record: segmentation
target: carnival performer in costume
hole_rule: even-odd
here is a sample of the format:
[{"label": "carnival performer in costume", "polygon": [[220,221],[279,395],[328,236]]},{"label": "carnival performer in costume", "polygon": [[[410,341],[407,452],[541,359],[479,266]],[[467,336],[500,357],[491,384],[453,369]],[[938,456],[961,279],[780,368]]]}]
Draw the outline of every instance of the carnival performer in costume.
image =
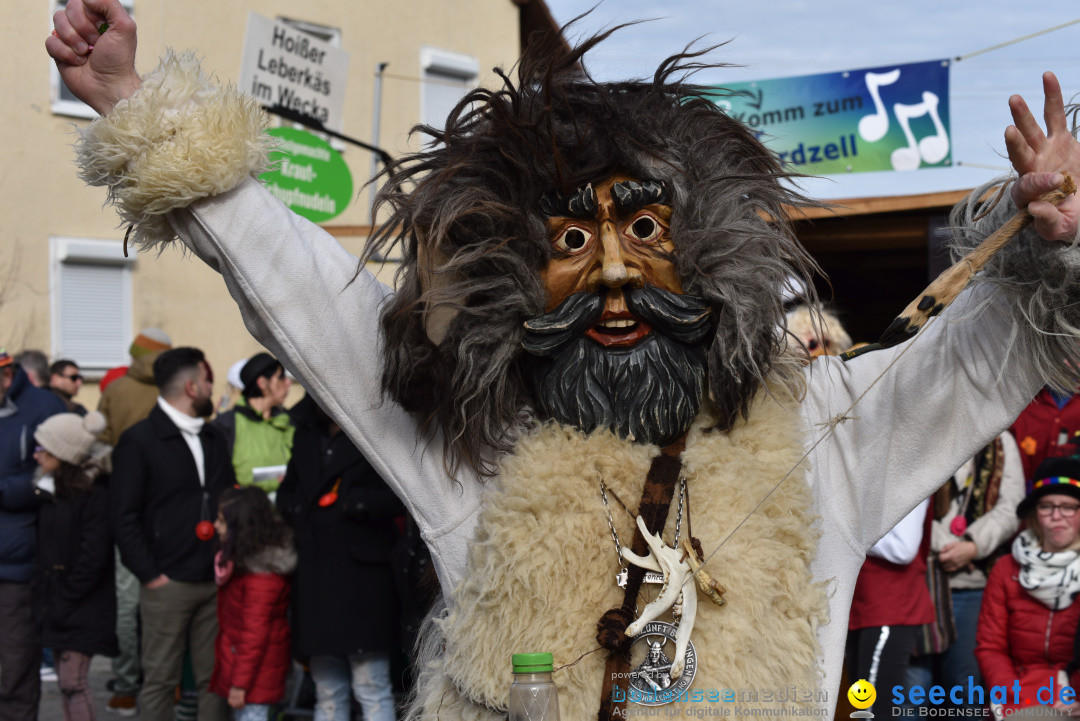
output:
[{"label": "carnival performer in costume", "polygon": [[[404,258],[395,293],[379,283],[328,234],[287,210],[253,178],[265,164],[264,120],[254,101],[208,80],[191,55],[170,55],[145,79],[134,72],[135,26],[116,0],[69,0],[46,44],[69,88],[103,115],[83,133],[78,149],[83,179],[105,185],[138,246],[155,248],[177,238],[223,276],[251,331],[311,392],[406,503],[430,548],[446,606],[429,628],[413,714],[426,719],[496,719],[505,717],[510,654],[524,649],[553,651],[563,719],[621,718],[629,679],[661,638],[680,707],[732,688],[746,707],[829,712],[837,691],[852,590],[867,549],[1011,421],[1046,382],[1060,389],[1077,387],[1080,249],[1025,234],[999,253],[963,295],[911,343],[846,362],[825,356],[806,368],[775,328],[784,321],[780,290],[792,271],[807,279],[814,266],[783,220],[788,206],[804,205],[773,154],[682,77],[700,63],[695,54],[672,57],[651,80],[599,84],[580,72],[579,60],[603,35],[569,51],[543,47],[497,90],[477,89],[462,101],[428,149],[394,166],[381,195],[386,221],[372,238],[372,251],[400,242]],[[1059,169],[1080,175],[1080,147],[1069,133],[1057,81],[1047,75],[1047,137],[1018,98],[1007,141],[1020,181],[976,225],[976,202],[959,209],[957,239],[965,247],[1062,180]],[[1079,200],[1029,204],[1040,234],[1049,240],[1074,238]],[[691,573],[703,556],[710,579]]]}]

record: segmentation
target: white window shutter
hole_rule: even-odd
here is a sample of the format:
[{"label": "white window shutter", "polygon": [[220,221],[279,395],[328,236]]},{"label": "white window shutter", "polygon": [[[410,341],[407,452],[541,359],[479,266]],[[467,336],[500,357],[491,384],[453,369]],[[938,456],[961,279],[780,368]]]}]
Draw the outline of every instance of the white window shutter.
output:
[{"label": "white window shutter", "polygon": [[136,258],[123,256],[122,243],[117,240],[99,240],[84,238],[50,237],[50,288],[52,357],[70,359],[92,374],[127,363],[132,321],[131,274]]},{"label": "white window shutter", "polygon": [[423,123],[439,129],[444,128],[449,113],[472,87],[472,79],[466,80],[459,76],[442,73],[429,69],[424,72],[423,97],[422,105],[423,111]]},{"label": "white window shutter", "polygon": [[126,307],[125,268],[121,266],[98,265],[62,262],[59,274],[59,334],[60,344],[55,356],[72,359],[82,367],[93,368],[111,368],[127,361],[127,338],[130,321],[130,308]]}]

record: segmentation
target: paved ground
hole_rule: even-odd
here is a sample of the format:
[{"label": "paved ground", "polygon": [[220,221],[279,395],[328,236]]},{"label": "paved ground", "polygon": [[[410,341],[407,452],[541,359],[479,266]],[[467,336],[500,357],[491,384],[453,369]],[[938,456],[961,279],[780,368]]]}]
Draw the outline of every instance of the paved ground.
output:
[{"label": "paved ground", "polygon": [[[105,684],[113,676],[110,661],[107,657],[95,656],[92,660],[90,669],[89,680],[94,699],[94,708],[98,721],[116,721],[121,717],[106,711],[106,705],[112,694],[106,690]],[[43,681],[42,686],[42,695],[39,711],[38,721],[63,721],[62,700],[57,681]],[[288,719],[309,719],[311,715],[310,711],[287,716]],[[291,683],[287,687],[291,692]]]}]

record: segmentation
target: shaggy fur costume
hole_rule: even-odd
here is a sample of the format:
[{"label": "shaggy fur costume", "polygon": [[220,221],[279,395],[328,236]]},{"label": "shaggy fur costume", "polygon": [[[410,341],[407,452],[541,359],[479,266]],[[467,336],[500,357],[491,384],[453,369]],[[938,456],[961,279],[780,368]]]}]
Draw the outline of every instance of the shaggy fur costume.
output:
[{"label": "shaggy fur costume", "polygon": [[[504,74],[501,88],[480,88],[463,98],[441,129],[418,128],[436,141],[429,150],[404,158],[391,169],[380,200],[391,212],[372,238],[368,253],[400,245],[403,257],[394,295],[381,319],[387,350],[382,384],[388,395],[427,425],[440,427],[447,438],[448,467],[462,463],[491,475],[490,451],[511,452],[523,412],[536,408],[522,366],[523,321],[542,315],[547,295],[538,274],[555,254],[545,223],[542,198],[553,191],[565,195],[617,172],[642,180],[662,181],[670,198],[673,261],[685,291],[709,303],[717,325],[708,349],[708,382],[718,428],[729,429],[767,381],[774,391],[795,398],[803,389],[799,359],[782,353],[783,308],[777,291],[794,272],[808,282],[816,266],[784,220],[790,207],[811,204],[783,181],[789,173],[746,127],[723,112],[714,101],[725,91],[690,84],[688,76],[708,65],[699,59],[708,50],[669,57],[651,79],[601,84],[582,71],[583,56],[611,33],[590,38],[568,53],[559,42],[530,45],[513,78]],[[426,332],[425,316],[442,308],[456,313],[436,347]],[[420,258],[441,258],[439,268],[421,267]]]},{"label": "shaggy fur costume", "polygon": [[[582,719],[596,715],[606,652],[596,650],[595,625],[604,611],[621,603],[623,591],[613,583],[619,567],[600,493],[599,478],[608,485],[612,517],[624,546],[633,540],[634,524],[613,496],[635,509],[656,447],[624,442],[605,430],[586,436],[568,427],[549,424],[520,442],[516,453],[503,461],[498,482],[489,485],[477,534],[469,552],[467,578],[455,592],[452,611],[436,624],[446,650],[441,656],[425,659],[416,710],[425,719],[494,719],[506,712],[510,653],[535,649],[553,651],[563,719]],[[698,657],[698,672],[692,688],[782,692],[794,685],[803,696],[786,706],[810,705],[818,688],[816,627],[826,621],[825,590],[811,581],[809,565],[818,547],[812,500],[801,465],[708,564],[726,591],[727,606],[720,608],[701,595],[692,638]],[[709,554],[803,455],[798,418],[793,409],[759,397],[749,416],[728,434],[706,430],[716,419],[702,416],[692,429],[683,459],[692,515],[682,525],[683,538],[690,527]],[[679,504],[672,502],[664,536],[671,543]],[[768,702],[747,701],[744,706],[777,708],[775,696]],[[659,586],[646,587],[639,608],[657,594]],[[435,654],[438,642],[426,646]]]},{"label": "shaggy fur costume", "polygon": [[[188,90],[191,105],[179,104],[171,83],[188,84],[183,62],[166,60],[158,76],[148,77],[138,94],[86,130],[79,151],[85,179],[104,185],[144,246],[166,241],[180,227],[189,246],[224,275],[253,334],[303,379],[418,517],[446,593],[466,576],[466,547],[486,544],[488,531],[472,536],[482,500],[515,511],[523,529],[538,528],[541,516],[491,482],[485,485],[469,462],[452,479],[436,460],[483,404],[492,403],[480,421],[508,448],[529,415],[513,373],[520,320],[531,317],[540,288],[534,271],[544,260],[536,245],[484,223],[487,210],[504,219],[520,207],[505,200],[540,191],[530,160],[509,163],[507,196],[488,193],[467,173],[446,179],[461,195],[427,211],[419,194],[405,228],[432,221],[447,244],[424,248],[409,238],[402,300],[390,310],[399,331],[379,338],[374,318],[390,293],[366,273],[349,285],[354,259],[244,178],[260,166],[250,161],[263,141],[252,104],[217,89]],[[809,534],[815,504],[830,525],[814,568],[821,582],[837,578],[838,590],[830,599],[834,619],[822,629],[830,695],[838,689],[844,620],[862,553],[929,491],[927,478],[945,476],[1009,423],[1045,379],[1065,389],[1080,382],[1078,280],[1080,247],[1042,242],[1028,230],[975,280],[1000,287],[997,296],[978,287],[936,321],[905,362],[885,367],[897,351],[879,351],[845,365],[827,357],[810,372],[809,393],[799,407],[807,425],[826,422],[862,393],[870,405],[815,450],[814,502],[799,485],[800,501],[790,505],[792,528]],[[734,373],[735,382],[758,373],[791,377],[771,338],[780,313],[778,282],[747,288],[763,258],[774,271],[787,264],[791,251],[757,214],[777,201],[769,174],[749,161],[709,174],[690,169],[697,158],[713,158],[722,167],[729,140],[745,138],[745,127],[696,136],[689,119],[656,125],[688,141],[674,188],[676,261],[686,289],[717,299],[721,327],[733,343],[710,347],[710,373]],[[777,593],[755,560],[780,550],[771,530],[755,535],[757,555],[734,554],[716,576],[749,609],[738,615],[739,643],[703,644],[702,672],[734,653],[730,688],[750,678],[758,688],[775,679],[814,675],[812,641],[798,657],[766,655],[774,629],[822,624],[827,599],[808,583],[786,595]],[[594,572],[576,558],[586,546],[530,536],[537,564],[564,565],[557,582],[528,573],[513,596],[498,601],[533,600],[521,590],[542,587],[569,595]],[[724,522],[745,490],[742,479],[705,491],[690,487],[695,532],[709,551],[724,531],[706,525]],[[525,466],[507,457],[506,473],[516,469],[520,494],[552,463],[580,482],[581,503],[598,496],[596,485],[583,486],[589,457],[561,442]],[[396,382],[422,389],[459,416],[406,416],[407,401],[378,403],[377,374],[401,370]],[[743,466],[756,473],[787,470],[800,444],[797,435],[781,444],[792,456],[765,462],[776,432],[746,434]],[[459,700],[437,665],[425,696],[432,708],[460,708],[463,718],[484,718],[472,703]],[[424,314],[441,303],[469,307],[455,318],[443,344],[433,345],[423,331]],[[424,252],[453,266],[441,294],[424,296],[419,265]],[[1014,210],[1007,201],[984,219],[961,211],[965,244],[994,229]],[[460,663],[469,696],[494,698],[493,668],[471,671]],[[985,335],[966,333],[956,317],[980,298],[986,301]],[[610,141],[628,157],[653,135],[632,136],[625,132]],[[507,622],[518,606],[493,601],[476,590],[476,601]],[[666,96],[647,82],[611,88],[653,101]],[[925,472],[904,487],[888,453]],[[477,296],[455,296],[458,273],[483,280]],[[266,254],[260,243],[296,267],[292,276],[267,267]],[[605,516],[590,519],[596,549],[608,542]],[[663,179],[648,154],[627,169]],[[614,550],[604,545],[607,567],[594,576],[606,584],[614,570]],[[688,470],[698,443],[723,440],[697,430],[686,460]],[[435,393],[429,371],[452,383],[454,394]],[[920,389],[915,366],[935,369],[934,382]],[[709,462],[723,467],[725,448],[710,446]],[[595,628],[565,626],[588,644]],[[872,368],[887,374],[882,385],[867,389]],[[239,178],[229,197],[189,202],[226,190]],[[955,390],[944,407],[939,380]],[[765,321],[772,334],[766,343],[755,332]],[[753,522],[784,521],[759,510]],[[563,646],[557,649],[559,664],[574,662]],[[709,111],[696,101],[685,106],[702,117]],[[611,604],[600,597],[592,624]],[[216,149],[189,163],[201,144]],[[355,328],[355,333],[329,333],[326,329]],[[512,652],[519,639],[503,635]],[[1013,337],[998,330],[1011,321]],[[813,543],[800,546],[809,560]],[[552,509],[547,496],[534,501]]]},{"label": "shaggy fur costume", "polygon": [[[989,284],[996,295],[1004,296],[1019,311],[1014,317],[1009,348],[1027,348],[1026,355],[1020,359],[1058,393],[1067,395],[1076,392],[1080,370],[1080,344],[1076,343],[1080,328],[1080,237],[1074,238],[1071,243],[1046,241],[1037,235],[1030,224],[1019,237],[999,251],[973,279],[973,284]],[[953,235],[953,257],[955,261],[971,250],[1005,222],[1016,210],[1008,198],[1007,184],[1014,176],[1000,178],[977,189],[953,209],[950,219]],[[1077,135],[1080,106],[1070,106],[1072,135]],[[999,193],[989,192],[999,185]],[[982,203],[979,198],[993,196]]]},{"label": "shaggy fur costume", "polygon": [[[238,92],[233,86],[221,86],[202,72],[194,53],[176,55],[169,49],[156,70],[144,78],[140,91],[130,98],[120,101],[105,122],[93,122],[82,134],[76,145],[81,179],[90,184],[108,187],[108,201],[117,207],[123,224],[133,226],[131,240],[141,247],[162,246],[176,237],[166,218],[167,211],[186,206],[196,199],[219,194],[233,187],[244,177],[265,171],[272,137],[263,132],[268,119],[255,100]],[[111,149],[107,154],[99,151],[104,147]]]}]

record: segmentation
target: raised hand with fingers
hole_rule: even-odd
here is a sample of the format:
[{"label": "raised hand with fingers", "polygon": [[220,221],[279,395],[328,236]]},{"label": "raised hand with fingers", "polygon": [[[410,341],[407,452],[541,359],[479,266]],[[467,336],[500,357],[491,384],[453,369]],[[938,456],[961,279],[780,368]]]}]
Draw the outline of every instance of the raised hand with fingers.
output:
[{"label": "raised hand with fingers", "polygon": [[1039,235],[1048,240],[1070,241],[1074,239],[1080,226],[1080,197],[1075,193],[1056,205],[1038,198],[1061,184],[1062,173],[1069,173],[1075,178],[1080,178],[1080,144],[1070,132],[1067,115],[1059,82],[1053,72],[1043,74],[1045,134],[1021,95],[1010,97],[1009,104],[1015,124],[1006,128],[1005,139],[1010,160],[1021,177],[1012,187],[1012,197],[1019,208],[1027,208],[1033,219],[1034,226]]},{"label": "raised hand with fingers", "polygon": [[56,63],[64,83],[81,100],[103,115],[107,115],[118,102],[134,93],[142,83],[135,70],[136,32],[135,23],[118,0],[69,0],[64,8],[53,15],[54,31],[46,40],[46,50]]}]

